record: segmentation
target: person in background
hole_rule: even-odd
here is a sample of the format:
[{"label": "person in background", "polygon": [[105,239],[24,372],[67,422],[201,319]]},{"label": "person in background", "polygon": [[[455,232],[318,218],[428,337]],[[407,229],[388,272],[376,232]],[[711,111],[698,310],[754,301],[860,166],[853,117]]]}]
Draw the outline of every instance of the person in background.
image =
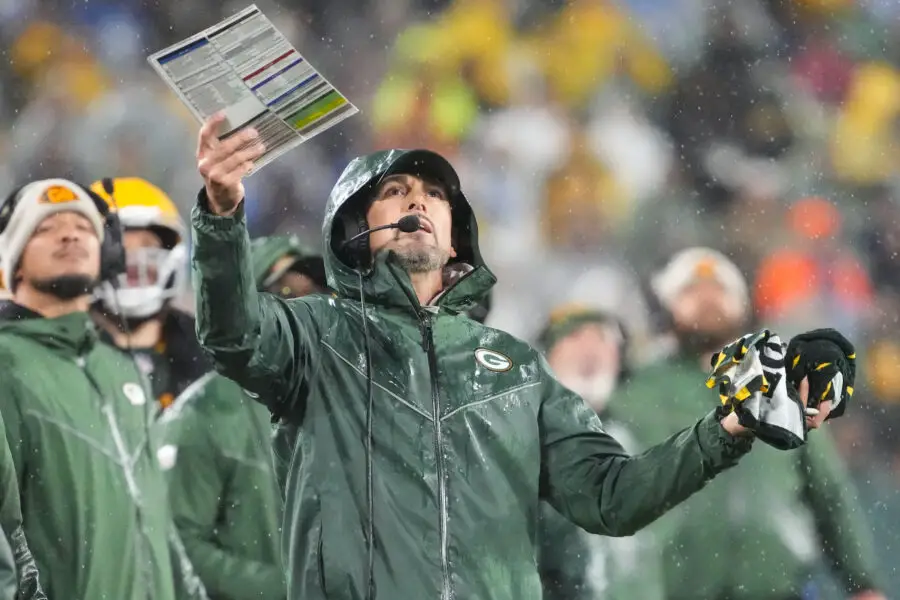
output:
[{"label": "person in background", "polygon": [[[280,559],[281,502],[271,460],[271,427],[269,412],[232,381],[211,371],[192,384],[160,418],[164,443],[159,452],[160,465],[168,471],[170,506],[187,553],[212,600],[283,600],[287,595]],[[323,260],[303,247],[296,236],[278,236],[253,240],[252,258],[257,288],[287,299],[326,291]],[[292,452],[291,448],[276,448],[276,453]]]},{"label": "person in background", "polygon": [[[673,600],[798,600],[815,596],[808,579],[823,552],[848,594],[856,600],[881,600],[872,543],[856,494],[826,427],[810,438],[796,456],[761,444],[743,460],[741,470],[725,473],[661,522],[667,534],[663,543],[666,598]],[[746,329],[751,316],[747,283],[738,268],[722,254],[709,248],[691,248],[676,254],[652,280],[652,289],[669,316],[680,347],[676,356],[643,369],[615,396],[609,416],[628,425],[641,445],[656,444],[692,421],[692,415],[710,406],[710,399],[696,382],[709,369],[711,355]]]},{"label": "person in background", "polygon": [[[542,501],[539,525],[540,547],[539,563],[545,600],[663,600],[665,596],[662,586],[660,555],[649,529],[628,537],[612,538],[589,534],[567,520],[548,504]],[[620,321],[612,315],[577,305],[564,305],[555,310],[539,337],[537,345],[545,353],[549,366],[563,385],[580,395],[601,419],[604,429],[619,441],[629,453],[636,454],[638,450],[633,433],[620,423],[607,418],[608,401],[628,374],[628,336]]]},{"label": "person in background", "polygon": [[111,277],[124,260],[107,204],[87,189],[65,179],[34,181],[12,192],[0,208],[0,243],[4,284],[14,297],[0,308],[0,411],[17,476],[24,530],[35,557],[44,590],[50,598],[99,598],[171,600],[175,598],[173,565],[169,547],[171,520],[165,496],[165,485],[150,438],[150,404],[144,380],[127,355],[101,341],[88,312],[98,280]]},{"label": "person in background", "polygon": [[284,298],[296,298],[315,293],[326,293],[325,271],[322,257],[303,244],[297,236],[292,234],[257,238],[253,241],[252,250],[253,270],[256,276],[257,287],[262,291],[274,294]]},{"label": "person in background", "polygon": [[98,300],[92,307],[92,314],[102,329],[104,340],[131,352],[143,374],[148,377],[159,410],[163,410],[193,382],[211,369],[211,365],[197,343],[193,317],[173,306],[173,301],[186,292],[188,256],[185,225],[171,199],[161,190],[149,182],[139,178],[119,178],[108,180],[111,190],[105,189],[103,180],[91,184],[91,190],[104,199],[117,214],[124,230],[127,270],[114,281],[101,283],[98,289]]}]

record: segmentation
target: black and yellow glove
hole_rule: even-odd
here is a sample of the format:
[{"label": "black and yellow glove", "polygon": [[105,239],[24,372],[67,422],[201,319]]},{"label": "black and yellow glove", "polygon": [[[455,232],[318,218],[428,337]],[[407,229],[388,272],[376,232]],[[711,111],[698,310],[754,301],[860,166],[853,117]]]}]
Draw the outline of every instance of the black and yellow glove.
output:
[{"label": "black and yellow glove", "polygon": [[776,448],[785,450],[799,447],[805,443],[807,431],[803,406],[796,388],[790,383],[785,366],[785,346],[777,335],[767,330],[746,335],[727,346],[711,359],[712,371],[706,383],[709,388],[718,387],[722,414],[736,413],[740,424],[754,432],[759,439]]},{"label": "black and yellow glove", "polygon": [[809,386],[808,406],[815,409],[822,401],[831,400],[832,406],[828,419],[842,416],[853,394],[856,372],[856,355],[854,345],[835,329],[818,329],[798,335],[791,340],[787,348],[786,361],[788,378],[796,388],[805,376],[808,380]]},{"label": "black and yellow glove", "polygon": [[720,398],[724,406],[732,402],[727,393],[729,387],[734,386],[737,396],[733,399],[738,402],[742,401],[755,392],[761,391],[765,383],[765,378],[762,372],[747,374],[739,381],[733,380],[736,373],[734,367],[742,362],[750,350],[768,337],[769,331],[763,331],[747,334],[724,347],[721,351],[713,355],[711,359],[712,371],[705,384],[711,389],[718,384],[720,391]]}]

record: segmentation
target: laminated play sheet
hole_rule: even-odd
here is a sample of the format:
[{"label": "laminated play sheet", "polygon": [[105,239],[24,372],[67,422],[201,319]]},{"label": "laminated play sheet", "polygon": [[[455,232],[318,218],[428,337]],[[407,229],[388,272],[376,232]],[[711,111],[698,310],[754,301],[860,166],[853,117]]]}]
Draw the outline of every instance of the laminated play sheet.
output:
[{"label": "laminated play sheet", "polygon": [[358,112],[357,108],[319,73],[274,26],[254,4],[239,13],[183,41],[151,55],[148,61],[201,123],[221,110],[226,117],[220,139],[225,139],[248,127],[256,128],[266,148],[265,154],[255,162],[255,171],[298,145]]}]

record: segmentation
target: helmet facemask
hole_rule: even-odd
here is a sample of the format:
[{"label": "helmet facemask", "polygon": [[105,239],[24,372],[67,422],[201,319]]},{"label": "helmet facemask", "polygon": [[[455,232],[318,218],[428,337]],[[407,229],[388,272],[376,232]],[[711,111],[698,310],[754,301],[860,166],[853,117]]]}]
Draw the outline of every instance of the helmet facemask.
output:
[{"label": "helmet facemask", "polygon": [[183,244],[177,244],[173,249],[145,247],[131,249],[126,252],[126,272],[118,277],[117,287],[107,283],[102,285],[99,294],[101,300],[108,311],[126,319],[144,320],[160,313],[169,301],[184,291],[187,277],[186,270],[187,252]]}]

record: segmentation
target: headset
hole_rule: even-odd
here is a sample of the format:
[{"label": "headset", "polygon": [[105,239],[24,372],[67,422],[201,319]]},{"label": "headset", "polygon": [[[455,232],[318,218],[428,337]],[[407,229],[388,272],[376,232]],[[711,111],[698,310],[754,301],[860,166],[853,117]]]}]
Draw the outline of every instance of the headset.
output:
[{"label": "headset", "polygon": [[370,244],[368,235],[364,235],[351,242],[343,243],[364,232],[369,229],[366,217],[366,209],[377,186],[370,184],[355,194],[338,213],[338,220],[334,223],[333,238],[333,248],[338,254],[342,261],[352,268],[358,269],[367,264],[370,259]]},{"label": "headset", "polygon": [[[71,182],[90,197],[101,216],[104,224],[104,237],[101,248],[100,280],[113,283],[118,282],[118,277],[126,272],[127,267],[123,237],[123,230],[116,211],[101,197],[87,187],[75,182]],[[0,235],[5,231],[11,220],[21,196],[21,191],[30,184],[23,184],[13,189],[6,197],[0,207]],[[112,178],[102,178],[102,184],[105,190],[115,204],[113,193],[114,184]]]},{"label": "headset", "polygon": [[[358,191],[338,209],[332,229],[332,248],[341,260],[350,267],[358,270],[371,265],[371,254],[369,236],[365,234],[351,242],[344,242],[370,230],[366,217],[368,208],[374,200],[380,179],[376,178]],[[460,243],[468,237],[477,238],[477,230],[469,231],[472,224],[471,211],[466,200],[457,196],[458,192],[448,188],[448,200],[451,211],[451,242],[458,256],[450,262],[474,262],[474,250],[467,244]]]}]

